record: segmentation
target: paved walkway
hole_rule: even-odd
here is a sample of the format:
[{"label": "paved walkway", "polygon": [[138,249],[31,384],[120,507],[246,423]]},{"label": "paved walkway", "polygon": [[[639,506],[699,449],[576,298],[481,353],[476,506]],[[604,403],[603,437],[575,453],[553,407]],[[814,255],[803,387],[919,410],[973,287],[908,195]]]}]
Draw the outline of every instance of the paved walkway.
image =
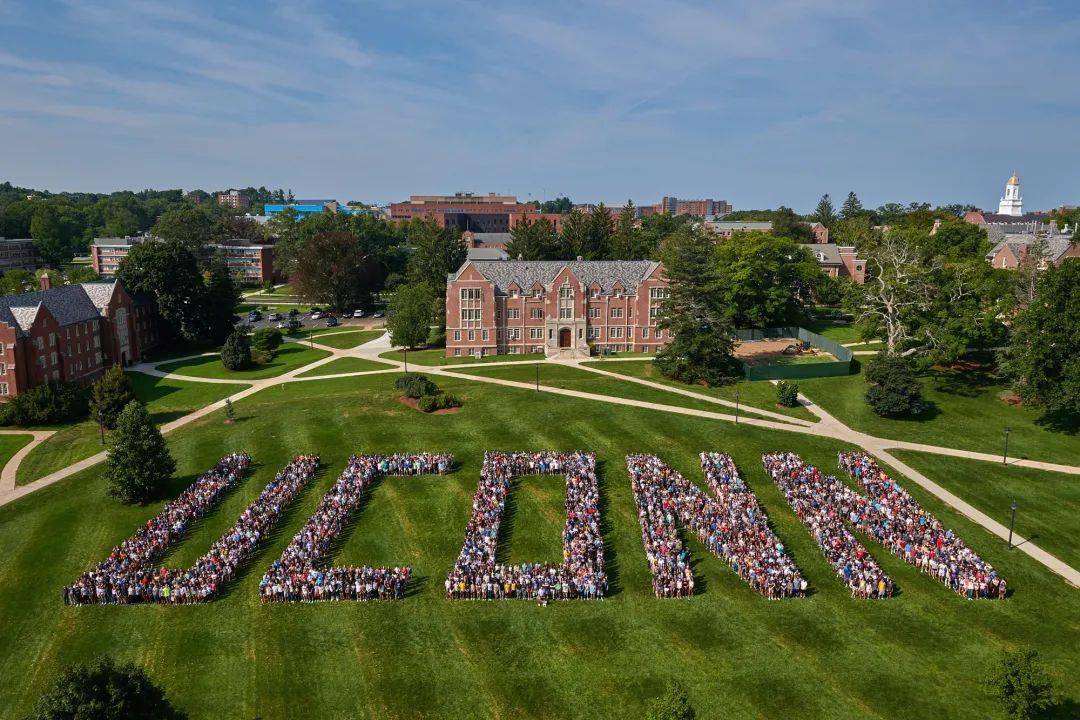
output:
[{"label": "paved walkway", "polygon": [[[1000,461],[1000,456],[875,437],[851,429],[804,395],[799,395],[800,403],[819,419],[816,423],[753,407],[746,409],[762,417],[735,416],[731,414],[541,385],[473,374],[461,374],[458,370],[517,365],[522,362],[467,363],[439,366],[412,365],[428,374],[571,397],[754,426],[769,429],[826,437],[861,447],[905,475],[953,509],[1001,538],[1008,538],[1007,528],[890,454],[889,449],[905,449],[984,461]],[[395,373],[405,370],[403,362],[378,356],[391,349],[388,333],[369,342],[350,349],[333,348],[306,338],[289,337],[289,341],[308,344],[328,352],[327,356],[274,377],[240,382],[250,386],[228,397],[233,403],[271,386],[294,382]],[[17,486],[0,482],[0,506],[95,465],[105,459],[104,451],[25,485]],[[1015,533],[1012,538],[1017,548],[1076,586],[1080,586],[1080,572]],[[583,370],[732,408],[736,403],[699,393],[583,365],[578,361],[562,361]],[[358,358],[386,365],[384,369],[299,377],[344,356]],[[154,376],[186,381],[237,384],[236,380],[197,377],[161,371],[155,366],[178,360],[136,365],[130,369]],[[161,431],[167,434],[223,407],[226,401],[222,399],[162,426]],[[1039,461],[1015,460],[1014,465],[1080,475],[1080,467]],[[23,457],[46,437],[36,440],[20,452]],[[15,460],[14,456],[2,472],[5,479]],[[604,361],[639,360],[643,358],[614,358]],[[18,466],[16,462],[10,472],[12,479]]]},{"label": "paved walkway", "polygon": [[32,436],[31,442],[18,450],[8,461],[0,472],[0,497],[16,488],[16,479],[17,471],[23,459],[35,448],[53,435],[57,431],[23,430],[0,430],[0,435],[28,435]]}]

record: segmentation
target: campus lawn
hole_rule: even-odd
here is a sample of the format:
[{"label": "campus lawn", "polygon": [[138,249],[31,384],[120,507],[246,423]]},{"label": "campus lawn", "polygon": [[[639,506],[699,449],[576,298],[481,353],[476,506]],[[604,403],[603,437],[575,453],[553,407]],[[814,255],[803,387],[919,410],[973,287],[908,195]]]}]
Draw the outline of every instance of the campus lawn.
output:
[{"label": "campus lawn", "polygon": [[320,344],[340,349],[349,349],[368,342],[377,338],[384,334],[382,330],[353,330],[347,327],[338,327],[334,328],[319,328],[290,334],[291,337],[303,338],[303,340],[310,338]]},{"label": "campus lawn", "polygon": [[[597,374],[581,369],[555,363],[541,363],[539,367],[539,385],[592,393],[719,413],[733,414],[733,409],[705,400],[700,400]],[[490,377],[532,384],[536,382],[536,365],[509,365],[484,368],[470,368],[453,371],[469,375]],[[752,414],[752,409],[748,409],[747,415]]]},{"label": "campus lawn", "polygon": [[12,457],[16,453],[30,442],[34,437],[29,434],[25,434],[11,435],[5,434],[0,436],[0,469],[2,469]]},{"label": "campus lawn", "polygon": [[[542,353],[491,355],[480,358],[473,356],[445,357],[445,348],[440,347],[421,350],[409,350],[408,355],[408,362],[420,365],[435,366],[495,362],[535,362],[542,361],[546,358]],[[401,361],[405,360],[405,354],[400,348],[382,353],[379,357]]]},{"label": "campus lawn", "polygon": [[895,456],[1004,525],[1009,526],[1011,502],[1017,501],[1016,532],[1075,568],[1080,567],[1080,476],[995,463],[909,451],[891,450]]},{"label": "campus lawn", "polygon": [[803,321],[800,327],[833,340],[841,344],[855,342],[862,340],[854,323],[845,323],[827,318],[817,318]]},{"label": "campus lawn", "polygon": [[161,371],[194,377],[235,380],[240,381],[262,379],[277,376],[327,356],[327,351],[310,348],[300,342],[283,343],[273,361],[260,364],[253,364],[250,368],[236,371],[227,370],[221,363],[220,355],[216,354],[180,361],[161,364],[156,368]]},{"label": "campus lawn", "polygon": [[[179,430],[168,439],[180,468],[170,498],[224,453],[245,448],[257,466],[166,560],[172,567],[188,564],[228,527],[280,467],[297,452],[319,452],[326,466],[219,600],[200,607],[64,607],[59,590],[155,514],[163,500],[146,507],[125,507],[106,497],[97,467],[0,508],[0,689],[0,718],[23,717],[64,666],[105,655],[142,664],[190,718],[225,717],[641,717],[646,703],[675,678],[685,684],[699,717],[897,718],[986,718],[998,712],[982,683],[987,669],[1005,648],[1037,648],[1064,701],[1080,699],[1079,594],[1058,577],[908,484],[910,491],[1007,577],[1014,594],[1006,601],[966,601],[873,544],[870,548],[902,592],[886,601],[852,601],[760,465],[761,452],[790,448],[831,470],[840,444],[826,439],[444,378],[439,383],[465,401],[458,415],[429,416],[398,404],[390,376],[291,383],[236,402],[239,421],[225,426],[220,411]],[[558,603],[446,601],[442,584],[457,555],[485,449],[590,449],[598,454],[603,530],[612,592],[607,600]],[[691,541],[700,593],[690,599],[654,599],[623,457],[629,452],[654,451],[700,485],[699,450],[729,451],[815,592],[809,598],[771,603],[750,590],[720,561]],[[262,606],[257,599],[257,583],[333,482],[352,451],[380,452],[429,450],[453,452],[461,467],[446,477],[388,478],[378,483],[346,532],[332,561],[336,564],[412,564],[416,580],[402,602]],[[512,531],[499,554],[514,559],[556,559],[564,520],[562,481],[553,477],[524,479],[516,487]]]},{"label": "campus lawn", "polygon": [[739,380],[727,385],[716,387],[708,387],[678,382],[665,377],[659,372],[651,361],[635,362],[614,362],[592,361],[583,364],[615,373],[643,379],[677,388],[684,389],[734,402],[738,391],[740,404],[744,404],[751,410],[755,407],[802,419],[813,421],[817,418],[804,407],[789,408],[777,405],[776,386],[767,381],[755,381]]},{"label": "campus lawn", "polygon": [[1008,389],[984,372],[973,371],[932,370],[921,376],[925,398],[932,405],[919,419],[888,419],[877,416],[865,402],[866,384],[861,374],[838,377],[800,380],[800,389],[807,397],[854,429],[882,437],[991,453],[1002,452],[1005,427],[1010,429],[1009,450],[1010,456],[1071,464],[1080,464],[1080,437],[1075,428],[1070,431],[1057,431],[1037,424],[1039,409],[1009,405],[998,396]]},{"label": "campus lawn", "polygon": [[336,359],[317,368],[300,374],[296,377],[313,377],[345,373],[378,370],[388,370],[394,367],[388,364],[362,358],[345,357]]},{"label": "campus lawn", "polygon": [[[240,391],[249,386],[242,384],[231,384],[186,382],[134,372],[128,372],[138,399],[146,404],[155,423],[159,425],[169,422],[211,403]],[[96,422],[88,420],[60,427],[57,433],[30,452],[23,460],[17,472],[17,485],[26,484],[101,451],[100,429]]]}]

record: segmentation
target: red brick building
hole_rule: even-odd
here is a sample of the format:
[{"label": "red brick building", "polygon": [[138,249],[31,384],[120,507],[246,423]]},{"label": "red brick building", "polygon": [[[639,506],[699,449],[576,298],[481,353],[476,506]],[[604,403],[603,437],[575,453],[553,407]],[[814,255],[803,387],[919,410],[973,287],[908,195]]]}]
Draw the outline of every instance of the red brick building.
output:
[{"label": "red brick building", "polygon": [[484,356],[498,354],[544,353],[548,356],[588,357],[593,350],[654,352],[669,342],[670,334],[656,327],[661,303],[669,296],[668,284],[661,264],[651,261],[469,261],[448,277],[446,305],[447,357]]},{"label": "red brick building", "polygon": [[[1006,235],[984,257],[994,268],[1014,270],[1028,258],[1034,245],[1040,240],[1035,235]],[[1044,253],[1038,264],[1038,269],[1045,269],[1050,265],[1060,266],[1065,261],[1071,259],[1080,259],[1080,243],[1073,242],[1070,237],[1063,235],[1054,235],[1047,238]]]},{"label": "red brick building", "polygon": [[52,288],[47,274],[41,280],[43,290],[0,298],[0,399],[5,399],[49,380],[89,382],[112,364],[128,365],[159,342],[154,304],[144,298],[134,298],[117,282],[98,282]]},{"label": "red brick building", "polygon": [[249,197],[245,194],[237,190],[231,190],[223,192],[216,193],[216,200],[218,205],[239,209],[248,207],[250,203]]},{"label": "red brick building", "polygon": [[510,232],[510,215],[536,211],[533,205],[518,202],[516,196],[478,195],[471,193],[457,193],[450,196],[430,196],[414,195],[407,201],[390,204],[391,219],[403,221],[420,218],[433,219],[441,227],[453,227],[460,230],[487,233]]},{"label": "red brick building", "polygon": [[[275,279],[273,260],[273,245],[255,244],[248,240],[238,238],[229,240],[222,244],[208,245],[214,251],[222,251],[232,275],[240,282],[248,284],[261,284]],[[108,278],[115,276],[122,260],[130,251],[133,246],[158,239],[152,236],[136,236],[119,238],[94,238],[90,253],[92,267],[100,276]]]}]

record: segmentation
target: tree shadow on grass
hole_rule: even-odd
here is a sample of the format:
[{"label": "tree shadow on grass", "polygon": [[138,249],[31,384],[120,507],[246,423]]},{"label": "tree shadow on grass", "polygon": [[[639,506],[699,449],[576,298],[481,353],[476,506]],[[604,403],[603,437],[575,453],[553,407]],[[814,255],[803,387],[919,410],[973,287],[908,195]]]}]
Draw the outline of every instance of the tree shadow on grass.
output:
[{"label": "tree shadow on grass", "polygon": [[1052,411],[1046,410],[1040,417],[1035,420],[1035,424],[1040,427],[1049,431],[1069,435],[1076,435],[1080,429],[1080,415]]},{"label": "tree shadow on grass", "polygon": [[990,388],[998,384],[996,378],[986,371],[970,370],[961,371],[949,370],[931,370],[925,374],[934,390],[946,394],[974,398],[986,393]]}]

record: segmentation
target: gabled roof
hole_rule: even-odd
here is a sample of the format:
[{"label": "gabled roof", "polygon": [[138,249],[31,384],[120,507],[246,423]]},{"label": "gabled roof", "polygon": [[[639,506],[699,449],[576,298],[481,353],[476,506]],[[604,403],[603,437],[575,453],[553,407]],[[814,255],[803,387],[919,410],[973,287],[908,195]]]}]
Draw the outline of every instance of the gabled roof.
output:
[{"label": "gabled roof", "polygon": [[17,330],[21,334],[26,333],[33,324],[41,307],[45,307],[61,327],[94,319],[100,317],[111,298],[116,286],[116,282],[93,282],[78,285],[62,286],[45,290],[0,297],[0,320]]},{"label": "gabled roof", "polygon": [[479,261],[469,260],[449,279],[456,280],[467,266],[472,265],[484,277],[495,285],[497,292],[505,292],[514,281],[522,288],[551,284],[565,267],[587,287],[595,283],[605,292],[611,292],[616,283],[621,283],[624,288],[632,292],[652,273],[659,264],[649,260],[623,261]]}]

